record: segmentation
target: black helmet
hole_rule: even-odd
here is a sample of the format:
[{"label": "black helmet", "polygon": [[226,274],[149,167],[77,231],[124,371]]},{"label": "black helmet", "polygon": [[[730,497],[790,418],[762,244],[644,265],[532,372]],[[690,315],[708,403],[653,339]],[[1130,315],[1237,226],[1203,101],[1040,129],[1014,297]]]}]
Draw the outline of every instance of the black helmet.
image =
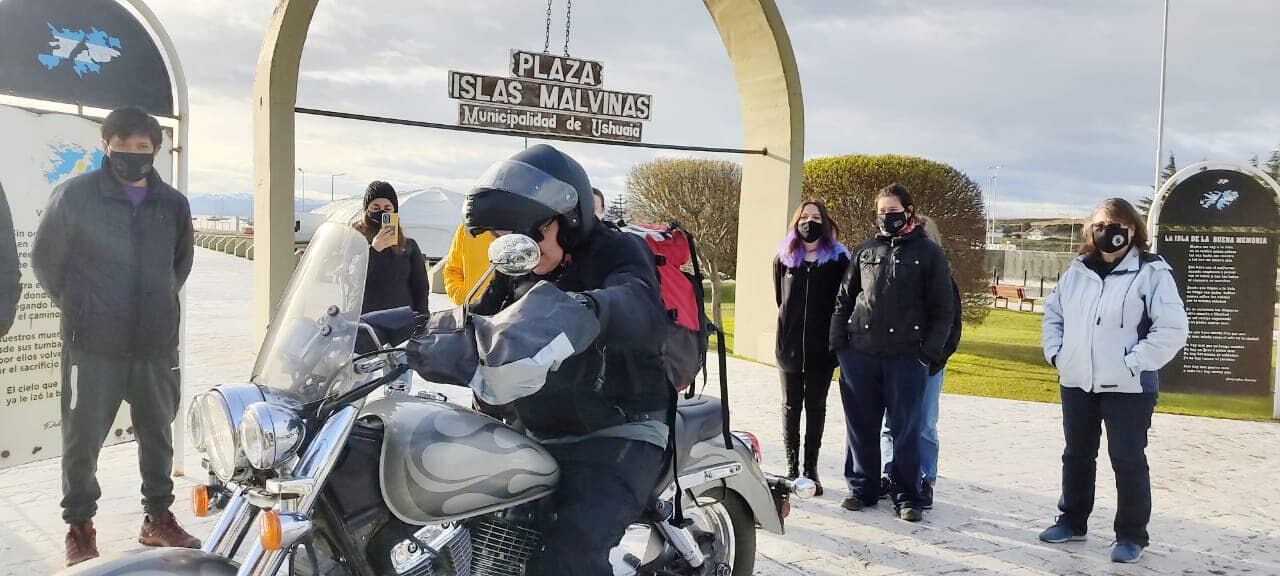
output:
[{"label": "black helmet", "polygon": [[474,235],[487,230],[504,230],[532,235],[536,240],[542,237],[537,227],[554,218],[559,219],[560,229],[558,239],[562,247],[573,248],[591,233],[594,220],[594,210],[592,190],[587,174],[577,161],[552,146],[539,143],[491,166],[467,194],[464,207],[464,219],[468,232]]}]

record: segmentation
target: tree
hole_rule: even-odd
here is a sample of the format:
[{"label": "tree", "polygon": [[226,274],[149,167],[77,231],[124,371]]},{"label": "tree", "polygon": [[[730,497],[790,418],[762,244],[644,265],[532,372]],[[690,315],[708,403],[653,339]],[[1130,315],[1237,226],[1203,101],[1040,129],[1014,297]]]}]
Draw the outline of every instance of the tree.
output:
[{"label": "tree", "polygon": [[1251,155],[1249,161],[1249,165],[1254,168],[1259,168],[1260,165],[1258,155],[1255,153]]},{"label": "tree", "polygon": [[1280,180],[1280,146],[1272,151],[1265,166],[1265,172],[1276,180]]},{"label": "tree", "polygon": [[608,206],[606,212],[606,219],[616,222],[626,221],[628,214],[627,197],[622,194],[618,194]]},{"label": "tree", "polygon": [[881,187],[894,182],[902,183],[911,193],[919,211],[935,220],[943,236],[943,247],[951,266],[952,273],[964,300],[964,317],[967,322],[978,323],[984,320],[989,310],[987,297],[988,275],[985,269],[985,222],[982,189],[963,173],[948,165],[916,157],[894,155],[874,156],[851,155],[810,160],[804,164],[804,197],[824,201],[841,231],[841,240],[850,246],[858,244],[875,233],[875,195]]},{"label": "tree", "polygon": [[712,286],[712,307],[713,323],[723,327],[720,302],[722,276],[731,277],[735,274],[742,170],[740,165],[734,162],[691,158],[666,158],[637,164],[628,175],[626,184],[631,214],[640,221],[654,223],[677,222],[694,236],[701,264],[709,276]]},{"label": "tree", "polygon": [[1160,175],[1160,184],[1162,185],[1170,179],[1178,171],[1173,151],[1170,151],[1166,165],[1162,169]]}]

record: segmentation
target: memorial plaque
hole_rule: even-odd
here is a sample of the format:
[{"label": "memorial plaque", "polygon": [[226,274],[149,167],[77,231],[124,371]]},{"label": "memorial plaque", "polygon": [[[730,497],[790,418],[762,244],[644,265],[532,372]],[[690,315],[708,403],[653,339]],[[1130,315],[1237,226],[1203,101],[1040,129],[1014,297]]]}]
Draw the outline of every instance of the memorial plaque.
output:
[{"label": "memorial plaque", "polygon": [[1185,349],[1160,372],[1161,388],[1169,391],[1248,395],[1269,395],[1272,376],[1273,321],[1275,314],[1277,267],[1277,226],[1280,222],[1273,191],[1255,176],[1234,170],[1202,170],[1174,184],[1160,209],[1157,242],[1159,253],[1171,264],[1188,316],[1190,332]]}]

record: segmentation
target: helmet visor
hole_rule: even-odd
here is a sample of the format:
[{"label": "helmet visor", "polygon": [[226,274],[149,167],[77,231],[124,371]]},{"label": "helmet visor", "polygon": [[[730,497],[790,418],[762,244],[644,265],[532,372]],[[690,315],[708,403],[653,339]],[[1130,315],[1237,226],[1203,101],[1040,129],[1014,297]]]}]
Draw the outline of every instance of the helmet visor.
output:
[{"label": "helmet visor", "polygon": [[500,190],[529,199],[550,209],[556,214],[569,214],[579,205],[577,188],[527,163],[508,159],[495,163],[479,178],[473,189],[473,193],[480,190]]}]

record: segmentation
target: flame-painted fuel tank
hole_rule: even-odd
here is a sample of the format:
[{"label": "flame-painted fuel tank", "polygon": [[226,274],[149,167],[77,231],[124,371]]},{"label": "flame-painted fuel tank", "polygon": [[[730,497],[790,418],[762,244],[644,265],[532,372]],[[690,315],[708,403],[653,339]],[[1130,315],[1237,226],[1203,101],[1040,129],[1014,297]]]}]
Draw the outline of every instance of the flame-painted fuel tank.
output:
[{"label": "flame-painted fuel tank", "polygon": [[496,420],[453,404],[407,396],[373,400],[362,409],[361,418],[375,418],[384,424],[384,437],[380,467],[381,492],[390,511],[407,524],[422,525],[464,519],[544,497],[554,491],[559,475],[558,463],[540,444]]}]

